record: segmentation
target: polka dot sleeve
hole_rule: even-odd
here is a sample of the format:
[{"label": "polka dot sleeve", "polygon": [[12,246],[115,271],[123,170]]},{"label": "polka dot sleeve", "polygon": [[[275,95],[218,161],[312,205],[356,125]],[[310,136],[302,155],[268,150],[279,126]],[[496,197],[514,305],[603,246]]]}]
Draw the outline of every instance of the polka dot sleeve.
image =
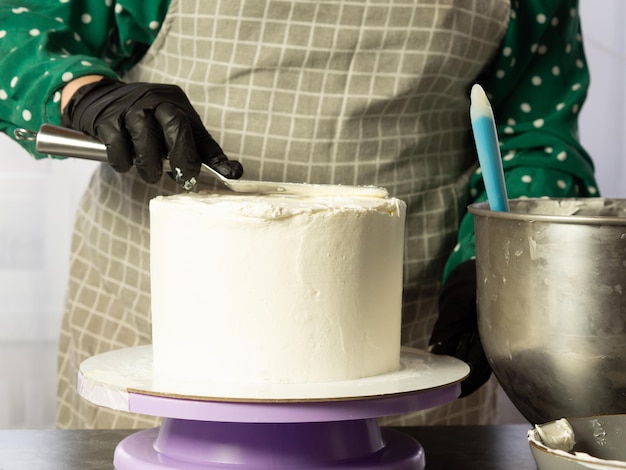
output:
[{"label": "polka dot sleeve", "polygon": [[[60,124],[60,92],[65,83],[80,76],[94,74],[116,77],[136,63],[147,49],[158,32],[162,20],[165,16],[169,0],[152,0],[148,2],[103,0],[31,0],[29,1],[0,3],[0,130],[12,137],[15,128],[24,128],[35,131],[45,122]],[[35,158],[46,157],[36,153],[32,143],[20,142]]]},{"label": "polka dot sleeve", "polygon": [[[589,83],[589,76],[583,46],[576,0],[512,0],[511,19],[500,52],[479,80],[488,93],[494,112],[500,140],[507,189],[509,198],[532,197],[585,197],[598,195],[592,161],[578,141],[578,115],[585,98]],[[457,244],[445,267],[444,280],[458,264],[475,257],[473,217],[467,212],[461,223]],[[470,181],[470,202],[483,201],[487,199],[479,168]]]}]

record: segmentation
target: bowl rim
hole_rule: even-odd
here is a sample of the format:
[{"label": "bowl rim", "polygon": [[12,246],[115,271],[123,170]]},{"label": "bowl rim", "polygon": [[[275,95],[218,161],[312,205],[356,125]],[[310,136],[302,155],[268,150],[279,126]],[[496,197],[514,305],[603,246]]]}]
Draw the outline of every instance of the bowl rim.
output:
[{"label": "bowl rim", "polygon": [[[549,456],[556,458],[561,458],[580,465],[602,465],[602,468],[611,469],[626,469],[626,461],[608,460],[596,457],[589,454],[593,461],[589,461],[583,460],[575,454],[552,448],[544,444],[541,440],[535,427],[527,431],[527,439],[532,451],[537,451]],[[567,418],[570,422],[577,421],[586,421],[594,419],[617,417],[626,417],[626,415],[617,413],[610,413],[594,415]],[[592,469],[597,467],[588,467]]]},{"label": "bowl rim", "polygon": [[579,225],[609,225],[626,226],[626,217],[612,216],[568,215],[553,215],[530,213],[522,213],[513,211],[515,205],[521,203],[535,200],[539,201],[544,200],[559,202],[589,201],[589,200],[609,202],[620,202],[626,206],[626,199],[622,198],[609,198],[592,197],[588,198],[528,198],[510,199],[509,202],[512,209],[508,212],[491,210],[488,201],[472,203],[468,206],[468,210],[472,215],[484,218],[489,218],[530,222],[540,222]]},{"label": "bowl rim", "polygon": [[[581,459],[574,454],[570,454],[564,451],[555,450],[540,443],[533,438],[529,438],[528,441],[531,448],[538,452],[557,458],[561,458],[572,462],[573,463],[581,465],[587,464],[596,465],[602,465],[602,468],[607,469],[620,469],[622,470],[626,468],[626,461],[623,465],[619,462],[601,459],[591,456],[595,460],[592,462],[586,461]],[[534,429],[528,432],[536,433]]]}]

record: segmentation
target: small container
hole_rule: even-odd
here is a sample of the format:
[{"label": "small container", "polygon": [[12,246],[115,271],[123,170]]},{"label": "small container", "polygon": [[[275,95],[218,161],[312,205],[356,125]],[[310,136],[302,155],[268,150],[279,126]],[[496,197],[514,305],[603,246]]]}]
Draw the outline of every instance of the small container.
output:
[{"label": "small container", "polygon": [[528,439],[531,451],[539,470],[605,470],[626,469],[626,415],[608,415],[577,418],[568,420],[574,432],[576,443],[570,453],[557,449],[545,444],[540,437],[537,429],[531,429],[528,433]]}]

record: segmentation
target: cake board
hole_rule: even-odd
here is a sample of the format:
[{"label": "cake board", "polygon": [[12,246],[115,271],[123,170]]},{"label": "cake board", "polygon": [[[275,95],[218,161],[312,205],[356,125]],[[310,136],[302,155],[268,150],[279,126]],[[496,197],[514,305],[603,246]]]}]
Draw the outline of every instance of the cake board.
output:
[{"label": "cake board", "polygon": [[426,409],[454,400],[460,394],[460,382],[469,374],[469,367],[460,360],[409,348],[402,348],[400,370],[363,379],[317,384],[227,384],[205,380],[191,381],[156,380],[152,373],[152,346],[141,346],[100,354],[83,362],[79,372],[78,389],[82,397],[95,404],[117,410],[162,417],[162,425],[158,428],[139,431],[120,442],[115,450],[114,463],[116,470],[210,469],[223,470],[271,469],[347,470],[366,469],[389,470],[417,470],[425,467],[425,453],[420,444],[404,434],[379,426],[376,418]]}]

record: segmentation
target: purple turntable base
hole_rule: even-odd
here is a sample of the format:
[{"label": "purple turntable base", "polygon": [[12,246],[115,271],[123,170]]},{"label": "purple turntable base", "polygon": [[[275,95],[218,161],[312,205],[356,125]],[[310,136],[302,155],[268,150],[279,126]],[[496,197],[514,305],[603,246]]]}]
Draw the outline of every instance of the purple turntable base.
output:
[{"label": "purple turntable base", "polygon": [[388,429],[380,429],[374,419],[331,423],[253,424],[221,423],[167,419],[160,428],[137,432],[120,442],[115,450],[114,465],[117,470],[180,469],[346,469],[352,470],[367,469],[412,470],[425,468],[425,458],[423,449],[415,440],[401,433]]},{"label": "purple turntable base", "polygon": [[470,370],[463,362],[443,356],[434,356],[418,350],[404,350],[401,371],[377,377],[324,385],[316,384],[292,387],[283,385],[256,388],[249,384],[241,390],[223,390],[213,384],[156,383],[152,379],[151,348],[141,347],[107,353],[88,359],[81,366],[78,389],[83,398],[101,406],[164,418],[161,427],[133,433],[118,444],[113,458],[116,470],[213,469],[225,470],[278,469],[327,470],[338,469],[420,470],[425,468],[425,452],[419,443],[402,433],[379,426],[377,418],[430,408],[454,400],[460,392],[460,382]]}]

